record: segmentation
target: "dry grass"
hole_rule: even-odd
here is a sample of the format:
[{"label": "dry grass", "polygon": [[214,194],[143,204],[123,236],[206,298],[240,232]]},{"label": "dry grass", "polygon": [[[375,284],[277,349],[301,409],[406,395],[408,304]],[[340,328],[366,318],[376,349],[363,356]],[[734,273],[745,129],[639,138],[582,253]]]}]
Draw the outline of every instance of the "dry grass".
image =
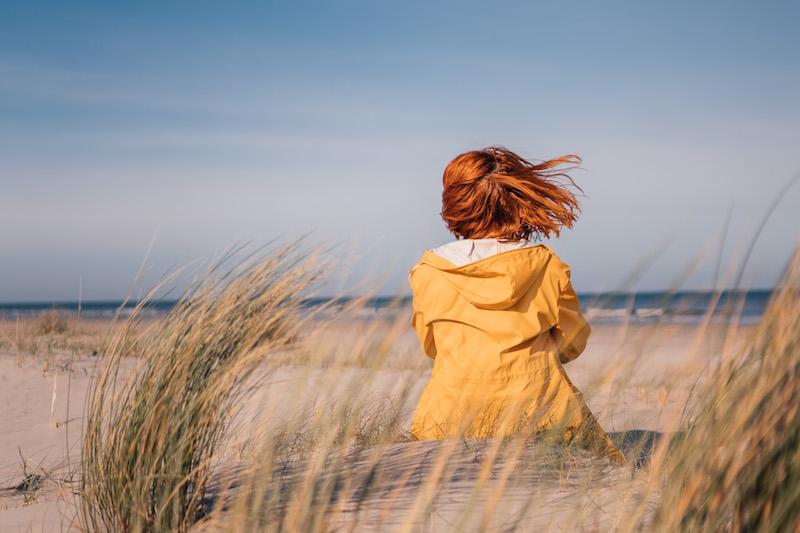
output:
[{"label": "dry grass", "polygon": [[72,492],[74,484],[70,475],[65,475],[65,464],[49,465],[45,467],[24,455],[22,450],[18,448],[20,463],[20,474],[9,486],[0,487],[0,508],[5,509],[36,504],[41,499],[49,497],[54,493],[60,498],[67,499]]},{"label": "dry grass", "polygon": [[800,418],[800,265],[797,253],[779,291],[774,296],[759,326],[738,356],[722,362],[710,374],[710,379],[701,393],[703,401],[692,417],[685,438],[675,450],[655,523],[661,530],[708,531],[800,531]]},{"label": "dry grass", "polygon": [[363,310],[363,302],[356,302],[328,318],[314,321],[309,332],[300,337],[282,362],[286,365],[299,365],[326,368],[358,367],[374,370],[388,369],[405,370],[424,370],[432,368],[432,360],[426,357],[421,357],[418,342],[407,334],[409,330],[408,317],[411,311],[401,308],[393,319],[378,319],[362,318]]},{"label": "dry grass", "polygon": [[0,316],[0,351],[6,351],[15,354],[19,365],[29,362],[42,362],[47,370],[54,366],[63,368],[74,355],[81,354],[99,355],[104,352],[110,335],[114,334],[117,328],[109,330],[109,321],[105,319],[78,319],[65,313],[52,309],[39,316],[30,317],[8,316]]},{"label": "dry grass", "polygon": [[[705,339],[699,330],[697,346],[721,357],[698,376],[696,365],[657,376],[633,379],[614,364],[595,380],[610,389],[621,388],[638,401],[661,403],[680,386],[682,399],[693,393],[684,417],[665,420],[658,426],[679,436],[641,431],[615,435],[631,463],[626,468],[589,453],[578,444],[543,438],[415,440],[405,430],[415,399],[411,385],[430,366],[417,347],[405,345],[406,316],[390,321],[361,319],[357,305],[331,317],[306,321],[303,336],[296,333],[297,302],[320,273],[314,261],[302,261],[285,250],[263,262],[246,262],[225,278],[202,277],[174,312],[164,320],[133,334],[126,327],[114,336],[89,407],[83,457],[82,526],[88,530],[159,531],[191,529],[213,531],[525,531],[538,530],[629,531],[780,531],[800,528],[795,503],[800,495],[800,381],[796,380],[800,356],[800,269],[795,262],[764,318],[743,348],[732,353],[719,338]],[[264,383],[285,367],[289,382],[272,397],[257,399]],[[141,354],[135,372],[125,380],[117,374],[121,358],[132,351]],[[387,375],[397,381],[390,394],[374,395],[386,389]],[[697,387],[687,387],[687,374],[695,376]]]},{"label": "dry grass", "polygon": [[[140,332],[124,326],[112,340],[102,362],[86,412],[81,473],[82,482],[80,524],[86,530],[123,531],[162,531],[185,530],[205,513],[205,495],[211,464],[235,410],[244,382],[275,346],[279,346],[293,335],[297,327],[296,311],[308,290],[318,282],[326,266],[316,254],[296,252],[288,246],[262,257],[258,253],[242,259],[232,252],[197,279],[164,320],[151,325],[151,331]],[[134,344],[143,353],[127,378],[120,377],[120,365]],[[136,312],[126,323],[136,324]]]}]

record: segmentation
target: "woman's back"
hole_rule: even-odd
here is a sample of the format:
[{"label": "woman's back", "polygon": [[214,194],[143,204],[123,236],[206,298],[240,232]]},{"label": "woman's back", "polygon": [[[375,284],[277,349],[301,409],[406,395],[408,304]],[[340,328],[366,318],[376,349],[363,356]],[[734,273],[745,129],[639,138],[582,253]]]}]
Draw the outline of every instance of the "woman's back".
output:
[{"label": "woman's back", "polygon": [[[545,245],[506,251],[459,267],[432,251],[426,252],[411,274],[411,283],[414,295],[414,312],[412,324],[420,337],[429,339],[423,346],[428,356],[437,358],[436,372],[481,381],[528,379],[533,367],[541,367],[541,360],[550,353],[563,352],[565,360],[571,360],[583,350],[590,329],[578,312],[576,299],[570,285],[568,267]],[[571,343],[556,344],[569,337]]]},{"label": "woman's back", "polygon": [[426,353],[435,360],[432,379],[419,402],[411,431],[419,438],[439,438],[462,435],[475,438],[556,430],[571,438],[580,427],[597,421],[587,420],[582,398],[563,371],[562,361],[573,360],[583,349],[591,329],[578,312],[576,299],[569,281],[569,270],[549,248],[542,245],[509,250],[459,267],[429,250],[411,273],[411,283],[414,295],[414,312],[412,323],[422,342]]},{"label": "woman's back", "polygon": [[435,359],[432,376],[418,403],[411,430],[420,440],[459,437],[481,438],[517,434],[532,436],[544,433],[568,440],[578,437],[613,458],[622,459],[563,370],[563,365],[582,353],[591,329],[580,313],[578,301],[571,284],[569,269],[546,245],[530,246],[529,236],[546,237],[575,222],[580,208],[574,195],[557,179],[571,179],[556,166],[580,161],[576,156],[568,156],[534,165],[502,147],[464,153],[449,164],[443,178],[443,217],[451,232],[462,239],[425,253],[410,275],[414,309],[412,324],[427,355]]}]

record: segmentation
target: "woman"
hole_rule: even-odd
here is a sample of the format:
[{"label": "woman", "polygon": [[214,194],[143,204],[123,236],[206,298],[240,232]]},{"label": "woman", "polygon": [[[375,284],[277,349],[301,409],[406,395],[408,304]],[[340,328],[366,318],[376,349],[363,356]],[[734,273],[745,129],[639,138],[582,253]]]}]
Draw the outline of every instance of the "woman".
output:
[{"label": "woman", "polygon": [[502,147],[467,152],[455,158],[444,171],[442,218],[458,240],[426,252],[410,274],[414,309],[412,324],[427,355],[435,360],[433,374],[418,403],[411,430],[418,439],[439,439],[454,436],[477,438],[522,434],[533,435],[545,433],[569,440],[579,439],[619,460],[623,460],[564,372],[563,365],[581,355],[591,329],[580,313],[578,300],[570,283],[570,270],[548,247],[531,242],[558,233],[562,227],[571,228],[581,208],[567,185],[575,185],[560,165],[581,162],[574,154],[534,165]]}]

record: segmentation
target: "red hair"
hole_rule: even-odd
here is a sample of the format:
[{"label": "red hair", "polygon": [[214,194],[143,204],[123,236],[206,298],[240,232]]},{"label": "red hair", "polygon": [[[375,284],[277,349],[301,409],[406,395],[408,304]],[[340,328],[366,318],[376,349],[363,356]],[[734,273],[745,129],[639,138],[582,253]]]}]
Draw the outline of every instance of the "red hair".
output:
[{"label": "red hair", "polygon": [[[558,237],[561,227],[571,228],[581,210],[575,195],[566,187],[571,186],[581,190],[566,173],[582,161],[577,155],[569,155],[535,164],[502,147],[491,147],[461,154],[450,162],[444,171],[441,215],[452,233],[463,238],[495,238],[512,242],[538,234],[548,238],[552,232]],[[555,168],[565,163],[574,165],[565,169]]]}]

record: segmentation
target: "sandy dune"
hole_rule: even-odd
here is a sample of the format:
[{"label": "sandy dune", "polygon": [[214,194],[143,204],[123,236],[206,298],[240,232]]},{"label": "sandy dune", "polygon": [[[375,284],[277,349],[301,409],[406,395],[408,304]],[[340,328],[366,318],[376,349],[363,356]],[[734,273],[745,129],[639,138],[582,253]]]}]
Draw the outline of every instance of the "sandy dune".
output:
[{"label": "sandy dune", "polygon": [[[12,348],[0,351],[0,403],[3,412],[0,439],[0,531],[69,531],[74,519],[83,410],[93,368],[98,358],[88,354],[55,353],[47,365],[41,356],[22,361]],[[676,431],[679,416],[692,397],[693,387],[703,370],[720,350],[730,351],[742,341],[748,330],[700,329],[694,326],[661,325],[624,327],[596,325],[586,353],[567,367],[568,374],[581,390],[603,426],[619,442],[632,429],[651,436]],[[398,402],[408,425],[416,402],[430,375],[429,363],[424,362],[405,369],[374,369],[334,366],[329,368],[289,365],[266,372],[241,415],[242,433],[233,436],[231,449],[220,457],[219,481],[236,468],[235,445],[259,424],[298,414],[310,406],[333,405],[356,390],[364,402]],[[424,441],[394,444],[381,451],[382,472],[376,494],[391,494],[389,506],[385,497],[361,500],[358,508],[344,506],[338,519],[344,529],[393,530],[404,525],[404,517],[425,485],[434,456],[447,450],[452,477],[427,523],[417,524],[417,529],[443,531],[459,521],[459,510],[473,498],[475,485],[487,467],[481,456],[492,449],[491,442],[461,441],[455,444]],[[605,498],[618,498],[620,493],[607,490],[624,478],[630,484],[631,470],[605,465],[567,473],[549,471],[546,464],[527,471],[503,472],[503,461],[492,465],[488,483],[505,482],[503,501],[493,503],[503,511],[481,526],[503,530],[497,516],[515,520],[524,515],[540,526],[565,526],[574,515],[574,494],[591,495],[597,510],[587,514],[598,526],[614,520],[603,510]],[[354,479],[368,470],[369,456],[353,461]],[[541,508],[533,508],[529,503],[531,490],[540,491]],[[397,345],[413,346],[413,333],[407,332]],[[418,350],[410,356],[425,358]],[[473,505],[488,504],[477,499]],[[406,349],[400,357],[409,357]]]}]

